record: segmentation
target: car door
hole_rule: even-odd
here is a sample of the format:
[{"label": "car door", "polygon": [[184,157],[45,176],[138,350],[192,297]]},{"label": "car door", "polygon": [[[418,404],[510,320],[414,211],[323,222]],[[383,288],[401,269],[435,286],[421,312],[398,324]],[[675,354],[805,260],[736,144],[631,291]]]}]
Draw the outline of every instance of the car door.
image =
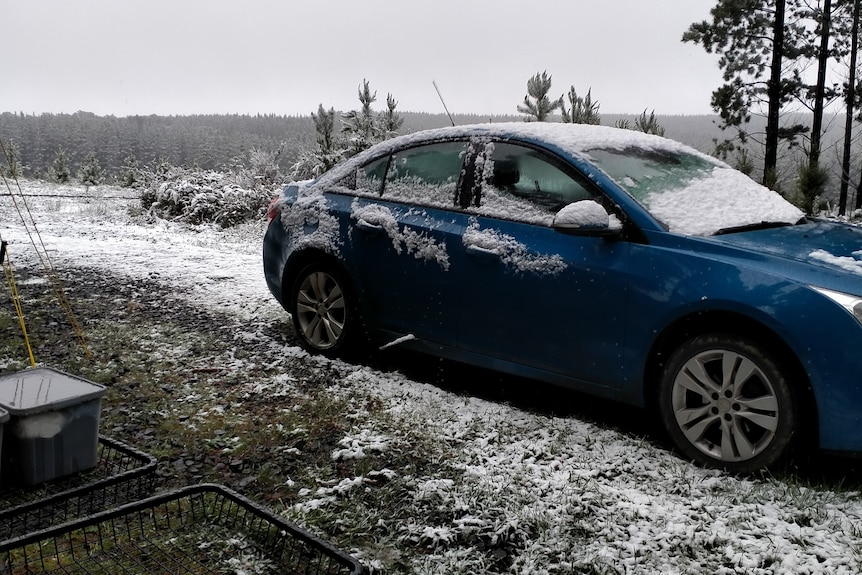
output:
[{"label": "car door", "polygon": [[629,250],[626,242],[602,237],[566,234],[552,227],[554,213],[571,202],[598,197],[598,192],[569,166],[543,151],[510,143],[488,142],[476,161],[484,175],[476,184],[470,219],[462,241],[467,265],[461,277],[463,288],[459,306],[459,345],[463,351],[481,354],[552,374],[604,385],[618,380],[623,353],[628,285],[626,277]]},{"label": "car door", "polygon": [[355,272],[366,320],[387,333],[393,339],[408,335],[420,342],[454,345],[457,327],[455,315],[451,313],[453,302],[452,272],[456,265],[454,257],[462,254],[461,240],[467,217],[454,206],[467,142],[456,142],[439,142],[398,151],[360,169],[356,179],[357,196],[351,207],[352,230],[350,234],[350,246],[354,250]]}]

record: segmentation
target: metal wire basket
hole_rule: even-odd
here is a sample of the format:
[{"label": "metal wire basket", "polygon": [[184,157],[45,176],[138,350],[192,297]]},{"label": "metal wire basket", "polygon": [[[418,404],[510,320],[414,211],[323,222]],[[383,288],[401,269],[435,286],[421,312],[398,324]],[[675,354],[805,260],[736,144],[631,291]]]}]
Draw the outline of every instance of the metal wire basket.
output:
[{"label": "metal wire basket", "polygon": [[38,486],[23,488],[9,488],[0,490],[0,541],[18,537],[49,526],[96,513],[101,510],[144,498],[152,494],[155,486],[157,462],[155,458],[119,441],[100,435],[98,446],[98,462],[95,468],[64,477]]},{"label": "metal wire basket", "polygon": [[358,575],[366,572],[358,560],[230,490],[218,485],[202,484],[159,495],[9,541],[0,542],[0,574],[16,575],[43,573],[99,574],[214,574],[237,573],[304,575]]}]

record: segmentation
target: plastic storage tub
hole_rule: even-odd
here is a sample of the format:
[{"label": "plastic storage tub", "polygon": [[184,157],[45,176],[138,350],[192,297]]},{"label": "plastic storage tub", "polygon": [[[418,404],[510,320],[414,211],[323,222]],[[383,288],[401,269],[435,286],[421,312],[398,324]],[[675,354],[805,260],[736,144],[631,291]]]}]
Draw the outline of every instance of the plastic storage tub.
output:
[{"label": "plastic storage tub", "polygon": [[0,406],[0,476],[2,476],[2,457],[3,435],[3,431],[4,425],[9,419],[9,413],[4,409]]},{"label": "plastic storage tub", "polygon": [[150,496],[155,490],[157,459],[115,439],[99,436],[98,463],[96,467],[36,486],[0,488],[0,541],[16,538],[31,532]]},{"label": "plastic storage tub", "polygon": [[50,368],[37,368],[0,376],[0,406],[9,412],[10,418],[5,426],[0,471],[0,483],[7,485],[34,485],[96,466],[101,399],[107,390],[102,386]]}]

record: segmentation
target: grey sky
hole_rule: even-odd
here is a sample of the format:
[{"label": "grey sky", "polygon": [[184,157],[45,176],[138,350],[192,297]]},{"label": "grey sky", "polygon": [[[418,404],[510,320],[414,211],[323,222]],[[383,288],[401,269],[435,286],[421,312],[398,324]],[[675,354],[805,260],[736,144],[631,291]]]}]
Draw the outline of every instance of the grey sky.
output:
[{"label": "grey sky", "polygon": [[59,0],[0,0],[6,56],[0,78],[0,110],[26,113],[90,111],[102,115],[228,113],[309,115],[320,103],[341,110],[356,108],[358,87],[366,77],[378,94],[377,110],[389,92],[399,101],[399,110],[443,112],[431,80],[436,80],[452,113],[512,114],[525,95],[527,78],[542,69],[553,75],[552,96],[562,95],[573,84],[581,95],[590,88],[603,113],[639,113],[646,109],[662,114],[710,113],[709,94],[721,81],[715,57],[679,40],[690,23],[707,18],[715,0],[441,0],[429,1],[353,0]]}]

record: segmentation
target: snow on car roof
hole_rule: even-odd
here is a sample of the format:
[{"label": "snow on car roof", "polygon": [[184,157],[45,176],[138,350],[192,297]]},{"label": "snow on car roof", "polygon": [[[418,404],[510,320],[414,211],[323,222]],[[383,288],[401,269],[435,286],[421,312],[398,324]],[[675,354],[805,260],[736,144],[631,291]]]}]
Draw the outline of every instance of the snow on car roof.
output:
[{"label": "snow on car roof", "polygon": [[385,141],[355,156],[355,160],[360,163],[395,149],[440,139],[477,137],[486,136],[517,139],[555,146],[561,151],[580,156],[589,150],[598,148],[623,150],[630,147],[638,147],[648,149],[660,149],[675,152],[683,152],[700,156],[718,164],[722,164],[718,160],[682,143],[662,137],[637,131],[606,126],[581,124],[538,122],[503,122],[448,127],[426,130],[396,137]]},{"label": "snow on car roof", "polygon": [[606,126],[594,125],[540,122],[512,122],[508,123],[492,123],[432,130],[426,132],[455,133],[462,129],[465,135],[484,135],[500,137],[510,137],[554,145],[563,151],[578,154],[597,148],[622,150],[632,146],[643,148],[685,152],[703,155],[697,150],[678,142],[661,137],[637,131]]}]

